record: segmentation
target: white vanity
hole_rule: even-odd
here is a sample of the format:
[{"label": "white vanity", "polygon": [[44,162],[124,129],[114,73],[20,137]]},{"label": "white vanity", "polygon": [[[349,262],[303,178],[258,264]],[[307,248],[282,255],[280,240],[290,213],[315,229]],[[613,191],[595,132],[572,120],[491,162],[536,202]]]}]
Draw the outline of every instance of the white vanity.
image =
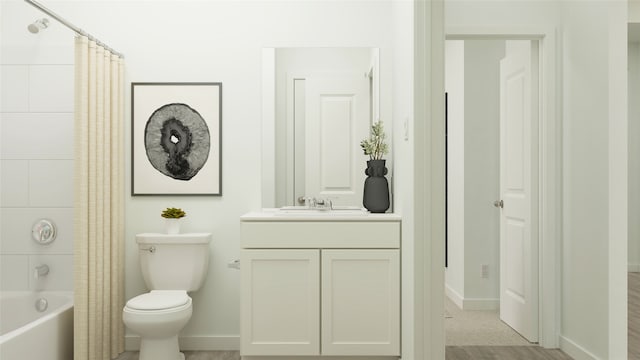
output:
[{"label": "white vanity", "polygon": [[252,360],[275,356],[279,359],[341,359],[361,356],[370,359],[397,359],[400,355],[400,267],[401,217],[393,214],[371,214],[360,211],[284,211],[276,209],[266,209],[260,212],[249,213],[241,217],[241,352],[243,359]]}]

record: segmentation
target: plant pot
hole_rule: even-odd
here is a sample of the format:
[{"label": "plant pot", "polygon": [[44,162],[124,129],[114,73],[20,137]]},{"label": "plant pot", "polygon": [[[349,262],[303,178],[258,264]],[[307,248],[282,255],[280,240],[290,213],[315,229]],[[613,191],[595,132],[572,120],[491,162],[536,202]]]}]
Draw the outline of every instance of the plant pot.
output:
[{"label": "plant pot", "polygon": [[176,218],[165,218],[165,233],[168,234],[179,234],[180,232],[180,219]]},{"label": "plant pot", "polygon": [[368,160],[365,173],[368,177],[365,179],[363,196],[363,204],[366,209],[373,213],[383,213],[390,207],[388,181],[384,176],[387,174],[387,169],[385,166],[386,160]]}]

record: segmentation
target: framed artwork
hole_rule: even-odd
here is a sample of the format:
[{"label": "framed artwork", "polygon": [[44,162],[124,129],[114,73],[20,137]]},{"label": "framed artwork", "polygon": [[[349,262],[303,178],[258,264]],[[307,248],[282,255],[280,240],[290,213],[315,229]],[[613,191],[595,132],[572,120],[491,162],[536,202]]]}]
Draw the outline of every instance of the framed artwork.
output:
[{"label": "framed artwork", "polygon": [[222,83],[131,83],[132,157],[132,195],[222,195],[221,152],[222,98]]}]

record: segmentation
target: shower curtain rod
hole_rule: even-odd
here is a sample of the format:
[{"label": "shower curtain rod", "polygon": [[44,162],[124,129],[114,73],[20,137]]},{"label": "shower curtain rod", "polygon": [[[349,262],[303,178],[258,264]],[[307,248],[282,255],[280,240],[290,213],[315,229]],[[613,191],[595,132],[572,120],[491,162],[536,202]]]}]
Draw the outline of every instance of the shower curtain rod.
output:
[{"label": "shower curtain rod", "polygon": [[34,0],[24,0],[28,3],[43,12],[50,16],[56,20],[76,33],[82,36],[86,36],[90,40],[95,41],[98,45],[103,47],[119,57],[124,59],[124,55],[114,50],[103,43],[96,38],[77,27],[68,21],[52,11],[41,4]]}]

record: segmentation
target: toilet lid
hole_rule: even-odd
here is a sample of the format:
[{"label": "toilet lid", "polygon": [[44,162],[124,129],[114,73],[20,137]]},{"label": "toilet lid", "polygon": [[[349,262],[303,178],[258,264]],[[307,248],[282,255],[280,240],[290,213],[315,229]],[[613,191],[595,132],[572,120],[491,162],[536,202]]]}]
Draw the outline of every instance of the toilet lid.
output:
[{"label": "toilet lid", "polygon": [[185,290],[153,290],[151,292],[134,297],[127,302],[126,306],[132,309],[143,310],[158,310],[174,308],[184,305],[188,302],[189,298]]}]

